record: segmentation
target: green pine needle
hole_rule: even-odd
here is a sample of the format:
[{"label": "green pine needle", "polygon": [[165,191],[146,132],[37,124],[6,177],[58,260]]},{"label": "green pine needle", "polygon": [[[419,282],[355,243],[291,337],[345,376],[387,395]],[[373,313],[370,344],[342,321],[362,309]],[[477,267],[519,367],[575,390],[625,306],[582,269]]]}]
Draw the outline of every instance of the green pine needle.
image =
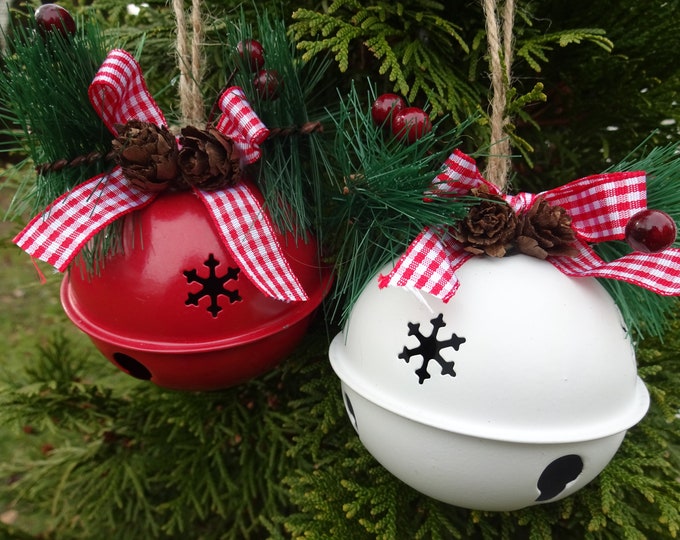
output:
[{"label": "green pine needle", "polygon": [[[647,208],[662,210],[668,213],[676,222],[680,222],[680,155],[675,144],[644,150],[645,142],[621,162],[611,167],[608,171],[645,171],[647,176]],[[615,299],[632,334],[638,338],[651,337],[662,337],[667,330],[669,317],[678,307],[678,298],[662,296],[643,288],[620,281],[612,280],[600,280],[603,285]],[[596,244],[592,247],[606,261],[614,260],[631,252],[631,248],[623,241]],[[674,247],[680,247],[680,243],[676,240]]]},{"label": "green pine needle", "polygon": [[[95,151],[106,153],[110,146],[111,135],[89,103],[87,92],[89,85],[110,48],[110,44],[96,24],[79,20],[76,34],[64,36],[58,32],[52,32],[43,37],[37,30],[35,20],[31,17],[24,21],[12,21],[7,47],[3,54],[3,68],[0,72],[0,91],[5,99],[0,114],[1,119],[14,138],[2,151],[20,150],[28,154],[36,165],[55,162],[62,159],[69,160]],[[78,168],[46,173],[28,181],[35,181],[35,186],[14,210],[17,215],[25,211],[40,212],[57,197],[104,168],[106,164],[100,162]]]},{"label": "green pine needle", "polygon": [[327,230],[333,231],[332,248],[337,278],[334,313],[341,309],[341,318],[345,318],[367,281],[373,277],[383,265],[399,256],[426,226],[453,225],[468,212],[472,199],[439,197],[426,195],[447,157],[460,142],[461,133],[475,120],[471,118],[447,133],[438,133],[442,122],[433,125],[433,130],[412,144],[402,142],[373,121],[369,106],[377,97],[375,89],[371,86],[364,100],[353,85],[348,95],[340,101],[339,111],[334,120],[336,134],[331,154],[334,159],[336,192],[327,209]]},{"label": "green pine needle", "polygon": [[[263,155],[257,165],[256,179],[265,198],[272,220],[283,230],[301,233],[313,229],[320,232],[318,218],[322,195],[327,159],[324,155],[325,148],[319,139],[326,125],[319,124],[319,129],[308,134],[301,134],[298,130],[310,122],[321,122],[326,114],[314,112],[314,100],[324,82],[324,76],[330,64],[318,58],[308,62],[302,61],[296,51],[295,44],[289,39],[284,21],[265,12],[258,14],[255,27],[248,23],[242,11],[239,20],[226,22],[226,41],[222,44],[223,62],[227,68],[225,75],[228,85],[240,86],[259,117],[272,133],[262,146]],[[279,94],[276,99],[261,98],[254,86],[255,74],[249,69],[248,61],[236,53],[238,42],[256,38],[262,45],[265,53],[264,69],[276,71],[280,76]],[[281,129],[291,129],[292,133],[283,135],[274,133]]]},{"label": "green pine needle", "polygon": [[361,56],[369,55],[376,64],[375,70],[391,90],[405,96],[411,102],[428,99],[433,115],[449,114],[455,121],[461,121],[473,111],[480,97],[479,89],[472,80],[458,71],[457,63],[471,51],[464,33],[464,26],[451,15],[445,3],[436,1],[378,2],[360,2],[356,0],[334,0],[322,11],[300,7],[293,12],[291,30],[304,54],[303,58],[311,58],[320,54],[331,56],[342,73],[356,67],[357,50],[362,49]]}]

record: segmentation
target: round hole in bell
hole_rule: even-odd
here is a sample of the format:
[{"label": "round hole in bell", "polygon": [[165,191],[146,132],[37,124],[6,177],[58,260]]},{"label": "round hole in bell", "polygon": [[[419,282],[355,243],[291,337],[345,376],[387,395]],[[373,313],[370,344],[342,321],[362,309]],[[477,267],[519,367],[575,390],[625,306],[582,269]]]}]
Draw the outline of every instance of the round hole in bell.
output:
[{"label": "round hole in bell", "polygon": [[142,380],[150,380],[152,376],[151,372],[140,362],[134,358],[126,354],[119,352],[113,353],[113,360],[125,371],[135,378]]},{"label": "round hole in bell", "polygon": [[558,458],[551,462],[542,472],[537,483],[537,487],[540,493],[536,501],[547,501],[559,495],[567,486],[571,482],[575,480],[582,473],[584,465],[581,456],[574,454],[569,454]]},{"label": "round hole in bell", "polygon": [[346,392],[343,392],[343,396],[345,407],[351,422],[356,431],[358,432],[358,424],[354,410],[351,402]]}]

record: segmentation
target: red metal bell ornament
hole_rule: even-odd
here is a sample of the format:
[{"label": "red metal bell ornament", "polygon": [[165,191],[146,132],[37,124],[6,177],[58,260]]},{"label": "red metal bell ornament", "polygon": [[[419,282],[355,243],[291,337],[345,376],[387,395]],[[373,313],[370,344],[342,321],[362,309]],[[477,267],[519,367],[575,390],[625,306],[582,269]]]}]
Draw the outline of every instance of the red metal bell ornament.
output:
[{"label": "red metal bell ornament", "polygon": [[[124,253],[109,257],[98,275],[88,275],[82,266],[73,266],[62,281],[61,298],[65,312],[75,325],[88,335],[99,350],[118,368],[137,378],[148,380],[162,387],[184,390],[211,390],[230,387],[270,370],[292,351],[302,338],[315,311],[328,291],[331,279],[330,271],[319,264],[317,244],[312,238],[303,240],[290,233],[275,233],[290,267],[307,294],[306,301],[283,302],[263,294],[241,269],[217,235],[204,205],[193,192],[162,193],[149,205],[126,218],[123,235]],[[262,195],[252,186],[251,190],[262,203]]]}]

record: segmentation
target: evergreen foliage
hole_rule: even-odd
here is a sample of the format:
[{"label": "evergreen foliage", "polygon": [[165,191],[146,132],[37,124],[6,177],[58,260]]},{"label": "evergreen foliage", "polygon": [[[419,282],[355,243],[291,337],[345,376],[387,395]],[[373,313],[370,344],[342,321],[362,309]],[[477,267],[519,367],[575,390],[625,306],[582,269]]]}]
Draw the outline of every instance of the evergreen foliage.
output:
[{"label": "evergreen foliage", "polygon": [[[517,59],[523,59],[530,68],[537,72],[542,71],[542,65],[549,63],[549,57],[556,45],[562,47],[587,41],[593,43],[607,52],[611,52],[614,46],[613,42],[606,35],[606,31],[601,28],[588,28],[568,29],[552,32],[532,33],[531,29],[534,23],[531,16],[525,15],[522,20],[526,26],[520,27],[523,31],[518,32],[519,42],[514,53]],[[522,36],[527,36],[523,40]]]},{"label": "evergreen foliage", "polygon": [[[403,95],[409,102],[429,105],[432,116],[449,115],[453,122],[462,122],[474,114],[487,112],[483,104],[489,87],[486,77],[485,44],[481,6],[461,5],[453,9],[441,2],[402,2],[335,0],[323,11],[299,9],[294,12],[291,30],[306,59],[322,53],[331,53],[342,72],[382,74],[386,89]],[[601,28],[573,28],[552,32],[533,27],[535,20],[530,6],[522,6],[520,13],[524,13],[517,37],[516,55],[525,61],[532,70],[539,72],[553,48],[588,42],[610,52],[612,44]],[[545,101],[542,84],[538,83],[524,93],[519,86],[511,87],[506,112],[524,123],[533,123],[525,111],[528,104]],[[532,144],[516,132],[512,123],[507,130],[517,150],[531,163]],[[477,132],[478,139],[484,131]]]},{"label": "evergreen foliage", "polygon": [[[272,372],[241,386],[213,393],[185,393],[163,390],[120,374],[92,349],[83,350],[62,334],[56,334],[26,362],[26,369],[0,384],[0,424],[25,443],[33,440],[28,426],[51,444],[34,452],[0,463],[1,497],[46,523],[40,538],[59,540],[187,538],[194,540],[275,538],[346,539],[565,539],[676,538],[680,531],[680,456],[677,412],[680,408],[680,330],[676,299],[664,299],[614,281],[605,281],[615,296],[627,298],[623,312],[640,341],[636,343],[639,372],[653,397],[649,413],[627,435],[612,463],[588,486],[562,501],[514,512],[492,513],[454,508],[421,495],[391,476],[364,449],[346,417],[338,382],[327,361],[327,344],[338,329],[318,321],[296,352]],[[255,5],[207,0],[205,96],[215,96],[232,72],[234,29],[229,20],[252,20],[267,7],[292,17],[291,33],[304,53],[300,66],[288,44],[280,49],[284,65],[312,67],[301,71],[302,88],[316,88],[303,98],[302,117],[282,117],[281,125],[321,119],[332,149],[316,147],[314,169],[345,167],[331,187],[335,195],[323,211],[338,222],[340,262],[362,252],[370,266],[393,255],[408,241],[402,225],[397,236],[392,228],[399,214],[374,203],[390,199],[413,218],[407,231],[415,231],[428,220],[426,204],[404,195],[406,187],[420,194],[445,154],[458,145],[470,154],[486,147],[488,86],[482,11],[476,3],[334,1],[326,7],[315,2],[268,2]],[[649,171],[649,206],[664,207],[679,221],[677,179],[677,90],[680,84],[680,68],[675,59],[680,42],[676,24],[680,11],[678,0],[594,2],[579,0],[562,5],[541,1],[518,5],[515,78],[508,110],[516,119],[509,132],[524,160],[516,160],[513,188],[538,191],[607,169]],[[98,0],[73,12],[94,14],[114,27],[105,36],[138,53],[151,89],[170,119],[176,106],[173,18],[164,1],[154,0],[135,17],[115,0]],[[450,133],[445,149],[426,138],[418,148],[390,147],[368,120],[365,106],[373,93],[396,89],[437,116],[437,137]],[[314,216],[320,208],[316,173],[311,173],[297,202]],[[342,265],[339,290],[351,298],[360,289],[363,271]],[[381,242],[348,225],[357,214],[382,226]],[[63,147],[24,149],[37,162],[64,157]],[[254,27],[246,31],[272,41],[283,29]],[[0,524],[0,535],[19,540],[35,537]],[[387,154],[395,158],[389,176],[375,174]],[[272,159],[278,170],[298,166],[285,160],[285,148]],[[626,246],[601,246],[602,257],[617,257]],[[324,111],[319,104],[339,101],[334,87],[340,88],[340,111]],[[379,144],[370,146],[360,137],[345,137],[353,131],[369,133]],[[81,71],[92,70],[88,52],[74,61]],[[390,181],[360,185],[369,176]],[[95,125],[81,120],[90,139]],[[631,149],[644,139],[649,145],[631,154]],[[327,120],[326,112],[340,119],[338,126]],[[395,178],[402,189],[390,191]]]},{"label": "evergreen foliage", "polygon": [[335,137],[330,151],[335,189],[328,198],[325,227],[334,233],[328,241],[334,261],[336,282],[333,314],[340,308],[343,321],[354,301],[366,284],[384,264],[393,260],[403,253],[410,243],[425,227],[433,224],[445,226],[455,224],[467,211],[475,198],[452,198],[434,195],[426,196],[447,157],[459,144],[464,131],[475,121],[473,117],[459,124],[452,130],[443,133],[441,122],[413,144],[405,144],[393,135],[388,126],[376,124],[371,115],[371,105],[378,95],[370,83],[366,95],[361,95],[354,85],[340,102],[338,112],[333,118]]},{"label": "evergreen foliage", "polygon": [[[255,174],[273,219],[282,229],[301,233],[312,229],[320,233],[319,218],[323,195],[322,191],[328,168],[324,147],[318,136],[327,124],[327,113],[318,101],[319,87],[325,84],[328,63],[319,58],[306,62],[299,58],[293,42],[289,39],[284,21],[264,11],[258,14],[255,27],[247,22],[245,11],[241,11],[240,17],[234,20],[224,19],[222,23],[224,27],[223,39],[220,48],[225,75],[223,84],[241,86],[260,119],[273,132],[281,130],[279,134],[274,133],[262,146],[263,156],[258,165],[259,170]],[[274,100],[263,98],[256,90],[254,84],[255,77],[244,58],[236,53],[239,42],[256,38],[260,41],[265,51],[265,68],[277,72],[281,79],[279,96]],[[304,126],[314,127],[309,133],[300,133]]]},{"label": "evergreen foliage", "polygon": [[318,325],[297,353],[273,372],[234,389],[210,393],[185,393],[166,391],[116,373],[98,356],[85,356],[59,333],[38,352],[23,377],[7,382],[0,396],[4,422],[10,421],[48,433],[54,448],[45,454],[0,465],[1,475],[15,480],[1,487],[22,505],[30,504],[37,515],[48,515],[51,527],[47,539],[144,538],[240,539],[245,538],[414,538],[601,539],[674,537],[680,529],[680,486],[676,480],[679,461],[676,412],[680,407],[677,377],[680,368],[677,320],[667,341],[645,340],[638,356],[641,373],[654,401],[645,419],[629,432],[613,461],[590,485],[560,502],[514,512],[492,513],[455,508],[421,495],[387,473],[362,446],[346,417],[338,382],[326,360],[327,331]]},{"label": "evergreen foliage", "polygon": [[[23,134],[20,138],[10,138],[4,151],[18,151],[14,146],[21,142],[27,145],[23,150],[32,160],[35,165],[55,163],[59,160],[69,160],[95,152],[107,153],[110,143],[110,134],[89,103],[87,88],[104,58],[113,44],[101,34],[99,26],[90,22],[79,21],[77,33],[73,36],[52,32],[43,36],[38,32],[33,17],[14,19],[10,28],[13,36],[2,56],[4,68],[0,73],[0,88],[4,104],[0,110],[3,123],[11,129],[19,129]],[[102,160],[78,167],[46,172],[38,175],[35,184],[22,201],[17,201],[16,215],[28,210],[34,214],[42,210],[57,197],[102,168]]]},{"label": "evergreen foliage", "polygon": [[[654,0],[650,2],[622,2],[616,3],[579,1],[559,6],[549,2],[532,3],[533,28],[560,32],[566,29],[584,26],[602,28],[613,45],[611,54],[601,47],[579,46],[555,49],[539,74],[523,71],[522,64],[515,66],[517,85],[530,85],[539,80],[545,84],[546,104],[533,104],[526,109],[534,123],[518,122],[518,134],[530,142],[534,150],[531,156],[534,167],[528,168],[518,164],[516,182],[534,190],[556,186],[573,179],[603,170],[627,157],[632,149],[653,134],[649,144],[663,145],[677,140],[679,116],[677,98],[680,76],[680,67],[673,55],[680,44],[680,36],[672,24],[680,15],[680,3]],[[515,31],[523,32],[521,23]]]},{"label": "evergreen foliage", "polygon": [[343,73],[350,69],[350,54],[355,59],[357,44],[362,44],[378,62],[377,71],[393,84],[393,89],[414,103],[418,97],[423,102],[423,97],[430,102],[435,115],[446,111],[459,121],[476,111],[479,95],[460,75],[451,72],[449,60],[470,52],[470,47],[461,34],[461,27],[443,16],[444,4],[430,1],[426,2],[402,3],[376,2],[362,3],[355,0],[337,0],[330,5],[325,13],[301,9],[294,12],[295,23],[290,28],[307,58],[328,51],[332,53]]}]

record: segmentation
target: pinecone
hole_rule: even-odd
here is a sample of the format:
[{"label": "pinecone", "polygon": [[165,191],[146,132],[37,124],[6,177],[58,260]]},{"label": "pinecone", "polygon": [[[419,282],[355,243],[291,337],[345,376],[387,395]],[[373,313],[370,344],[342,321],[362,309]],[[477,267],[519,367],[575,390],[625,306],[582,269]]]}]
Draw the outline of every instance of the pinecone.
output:
[{"label": "pinecone", "polygon": [[500,197],[489,193],[486,189],[480,188],[470,189],[470,195],[478,198],[487,199],[470,208],[468,214],[452,231],[454,238],[463,244],[464,250],[477,255],[485,254],[494,257],[502,257],[506,254],[506,250],[515,236],[517,221],[517,216],[511,207]]},{"label": "pinecone", "polygon": [[111,142],[117,164],[121,166],[123,174],[134,185],[144,190],[151,191],[162,191],[177,175],[177,165],[178,147],[174,136],[164,127],[159,127],[151,123],[132,120],[123,125],[115,125],[118,136]]},{"label": "pinecone", "polygon": [[562,206],[552,206],[540,196],[527,212],[519,216],[519,221],[517,229],[516,246],[520,252],[540,259],[544,259],[549,256],[575,256],[578,252],[572,245],[575,239],[575,235],[571,225],[571,218]]},{"label": "pinecone", "polygon": [[187,126],[181,130],[179,158],[178,163],[181,175],[180,183],[186,186],[193,186],[206,190],[216,190],[234,184],[240,180],[240,159],[238,150],[232,140],[225,137],[214,129],[206,130],[201,130],[192,126]]}]

